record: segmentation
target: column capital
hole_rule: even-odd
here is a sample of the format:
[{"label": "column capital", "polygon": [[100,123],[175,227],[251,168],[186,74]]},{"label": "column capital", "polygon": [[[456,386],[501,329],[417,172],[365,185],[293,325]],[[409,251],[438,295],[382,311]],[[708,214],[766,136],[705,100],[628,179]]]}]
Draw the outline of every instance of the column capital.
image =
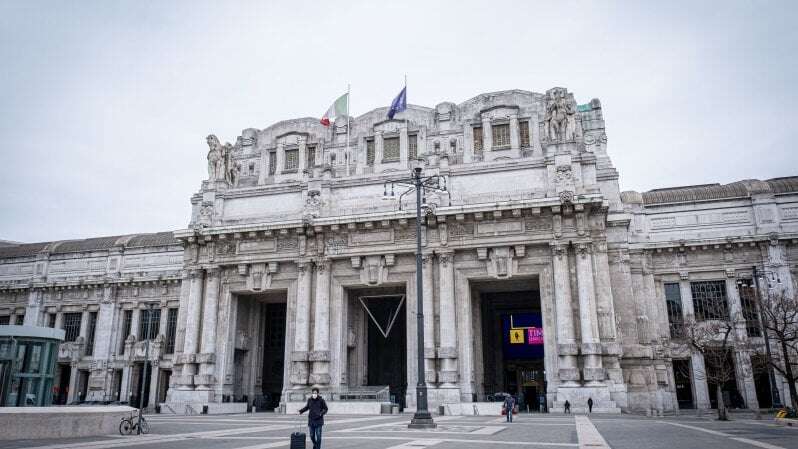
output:
[{"label": "column capital", "polygon": [[550,247],[552,251],[552,255],[560,259],[567,253],[567,243],[562,242],[558,241],[550,241]]},{"label": "column capital", "polygon": [[195,279],[202,276],[204,271],[203,269],[195,268],[188,270],[188,274],[189,278],[194,279]]},{"label": "column capital", "polygon": [[437,256],[438,262],[440,266],[445,268],[446,267],[451,263],[453,263],[454,255],[454,251],[447,251],[449,252],[437,253]]},{"label": "column capital", "polygon": [[208,279],[214,278],[214,279],[219,277],[221,273],[221,268],[217,266],[213,266],[215,267],[209,267],[205,270],[207,274]]},{"label": "column capital", "polygon": [[328,258],[319,258],[314,261],[316,268],[317,273],[322,274],[331,268],[332,260]]}]

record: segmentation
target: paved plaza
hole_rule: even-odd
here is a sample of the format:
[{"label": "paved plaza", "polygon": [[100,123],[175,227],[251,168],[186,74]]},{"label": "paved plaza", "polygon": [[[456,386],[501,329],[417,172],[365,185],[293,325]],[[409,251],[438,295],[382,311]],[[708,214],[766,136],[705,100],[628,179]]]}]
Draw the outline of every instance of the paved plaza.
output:
[{"label": "paved plaza", "polygon": [[[408,430],[406,425],[411,415],[365,416],[330,416],[324,429],[324,448],[346,448],[405,449],[431,447],[438,449],[465,448],[574,448],[655,449],[700,448],[745,449],[759,448],[772,449],[798,449],[798,429],[777,426],[769,420],[738,419],[730,422],[716,422],[711,416],[699,417],[691,416],[656,418],[629,416],[593,415],[589,416],[537,415],[519,415],[511,425],[501,417],[487,416],[468,417],[450,416],[437,418],[438,428],[433,431]],[[187,449],[213,448],[224,449],[258,449],[288,447],[290,433],[305,421],[306,417],[266,414],[251,415],[148,417],[152,431],[148,436],[113,436],[67,440],[47,440],[3,442],[2,447],[35,449],[86,449],[136,447]]]}]

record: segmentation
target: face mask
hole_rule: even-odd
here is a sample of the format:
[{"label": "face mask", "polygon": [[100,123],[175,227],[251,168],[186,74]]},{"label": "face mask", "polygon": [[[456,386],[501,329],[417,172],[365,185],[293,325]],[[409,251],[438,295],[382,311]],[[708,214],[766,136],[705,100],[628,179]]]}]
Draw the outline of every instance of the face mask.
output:
[{"label": "face mask", "polygon": [[318,396],[318,394],[317,393],[313,393],[312,396],[312,398],[316,399]]}]

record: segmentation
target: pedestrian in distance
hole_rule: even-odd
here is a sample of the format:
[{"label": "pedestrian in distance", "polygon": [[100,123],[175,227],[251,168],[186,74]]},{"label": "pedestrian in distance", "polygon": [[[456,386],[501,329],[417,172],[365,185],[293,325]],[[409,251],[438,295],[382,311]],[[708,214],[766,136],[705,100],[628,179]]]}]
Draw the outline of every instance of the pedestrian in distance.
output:
[{"label": "pedestrian in distance", "polygon": [[322,428],[324,424],[324,416],[328,410],[325,400],[320,396],[318,388],[313,388],[312,393],[305,406],[298,411],[300,415],[309,410],[308,420],[308,424],[311,440],[313,444],[313,449],[321,449],[322,435]]},{"label": "pedestrian in distance", "polygon": [[507,395],[504,402],[503,407],[506,412],[506,421],[512,423],[513,421],[513,412],[516,404],[515,399],[512,395]]},{"label": "pedestrian in distance", "polygon": [[593,402],[592,397],[589,397],[588,401],[587,401],[589,412],[590,413],[592,413]]},{"label": "pedestrian in distance", "polygon": [[564,404],[564,414],[570,414],[571,412],[571,405],[569,401],[567,399]]}]

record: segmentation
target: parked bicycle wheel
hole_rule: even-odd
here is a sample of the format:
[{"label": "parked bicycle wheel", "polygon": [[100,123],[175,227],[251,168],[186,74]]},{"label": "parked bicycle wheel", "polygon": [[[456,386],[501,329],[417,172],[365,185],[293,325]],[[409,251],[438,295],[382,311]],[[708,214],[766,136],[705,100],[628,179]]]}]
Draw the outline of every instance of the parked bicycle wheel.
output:
[{"label": "parked bicycle wheel", "polygon": [[130,435],[133,429],[133,426],[130,420],[126,418],[123,418],[120,423],[119,428],[119,433],[122,435]]}]

